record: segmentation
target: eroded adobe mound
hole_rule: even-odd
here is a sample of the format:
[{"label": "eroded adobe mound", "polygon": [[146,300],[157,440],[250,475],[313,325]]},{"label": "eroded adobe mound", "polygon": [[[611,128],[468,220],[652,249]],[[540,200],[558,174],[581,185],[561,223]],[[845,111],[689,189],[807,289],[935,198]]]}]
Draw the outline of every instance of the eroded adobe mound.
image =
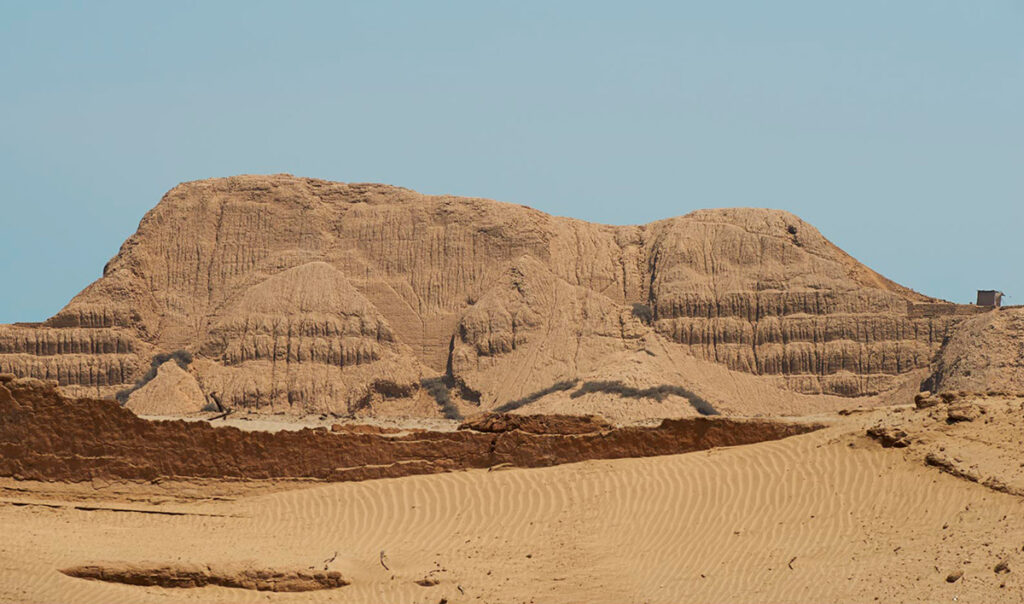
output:
[{"label": "eroded adobe mound", "polygon": [[[577,413],[587,400],[620,402],[621,393],[589,392],[584,400],[559,399],[553,386],[571,381],[620,382],[637,393],[663,387],[680,387],[728,413],[748,398],[773,401],[773,392],[857,396],[890,390],[927,365],[959,316],[974,310],[929,299],[881,277],[849,257],[808,224],[785,212],[753,209],[703,210],[641,226],[608,226],[551,216],[526,207],[480,199],[425,195],[386,185],[348,184],[280,175],[231,177],[182,184],[167,193],[93,283],[42,325],[0,326],[0,371],[58,381],[71,395],[106,397],[133,386],[155,355],[184,348],[196,358],[189,368],[205,397],[229,407],[243,406],[297,412],[453,414],[500,408],[516,401],[554,400]],[[675,412],[688,408],[681,395],[668,407]],[[725,378],[719,370],[757,380]]]},{"label": "eroded adobe mound", "polygon": [[962,323],[942,349],[937,358],[932,376],[924,386],[928,389],[935,392],[958,392],[985,393],[989,392],[1010,393],[1024,392],[1024,308],[1005,308],[997,311],[987,312]]},{"label": "eroded adobe mound", "polygon": [[[665,420],[656,428],[613,428],[598,418],[536,417],[510,423],[506,420],[484,421],[453,432],[419,431],[403,435],[345,431],[334,433],[324,429],[275,432],[244,432],[232,427],[213,427],[205,422],[143,420],[110,400],[67,399],[53,386],[31,379],[19,379],[0,375],[0,476],[39,480],[84,481],[96,478],[152,480],[161,477],[248,478],[309,478],[340,481],[402,476],[508,464],[519,467],[539,467],[593,459],[653,456],[773,440],[814,430],[818,425],[703,418]],[[476,425],[489,429],[485,432],[472,429]]]}]

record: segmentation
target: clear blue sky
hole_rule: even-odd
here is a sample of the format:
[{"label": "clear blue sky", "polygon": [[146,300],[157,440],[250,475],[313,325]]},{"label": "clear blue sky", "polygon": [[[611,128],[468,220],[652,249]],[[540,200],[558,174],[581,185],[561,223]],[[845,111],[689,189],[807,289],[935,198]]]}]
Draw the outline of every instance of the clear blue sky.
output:
[{"label": "clear blue sky", "polygon": [[1024,2],[1017,0],[622,2],[105,2],[55,3],[6,1],[0,11],[0,322],[44,320],[92,280],[166,190],[182,181],[241,173],[285,172],[328,179],[393,183],[426,192],[481,196],[522,203],[556,214],[616,224],[641,223],[712,206],[778,207],[798,214],[851,254],[887,276],[927,294],[967,303],[977,288],[1000,288],[1024,304]]}]

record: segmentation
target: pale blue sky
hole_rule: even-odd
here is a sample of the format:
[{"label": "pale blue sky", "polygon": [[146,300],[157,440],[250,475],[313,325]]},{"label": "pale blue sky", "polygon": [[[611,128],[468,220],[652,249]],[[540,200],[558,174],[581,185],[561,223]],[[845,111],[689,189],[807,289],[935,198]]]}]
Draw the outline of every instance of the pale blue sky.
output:
[{"label": "pale blue sky", "polygon": [[0,322],[44,320],[92,280],[166,190],[182,181],[235,174],[284,172],[336,180],[386,182],[427,192],[482,196],[529,205],[548,212],[615,224],[641,223],[705,207],[748,206],[779,208],[795,212],[861,261],[897,281],[931,295],[968,303],[977,288],[1000,288],[1024,304],[1024,2],[1017,0],[594,2],[16,2],[0,3]]}]

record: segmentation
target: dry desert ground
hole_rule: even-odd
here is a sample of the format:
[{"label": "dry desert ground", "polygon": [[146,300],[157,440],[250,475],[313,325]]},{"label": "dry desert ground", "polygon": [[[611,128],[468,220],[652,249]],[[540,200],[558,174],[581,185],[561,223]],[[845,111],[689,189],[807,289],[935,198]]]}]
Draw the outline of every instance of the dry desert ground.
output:
[{"label": "dry desert ground", "polygon": [[[0,543],[0,600],[7,602],[510,602],[1019,602],[1024,596],[1024,501],[1016,494],[1001,492],[921,462],[912,448],[884,448],[865,431],[893,410],[830,417],[830,427],[780,440],[658,457],[588,461],[544,468],[498,468],[340,483],[304,481],[184,481],[63,483],[3,480],[0,516],[5,538]],[[129,583],[157,583],[198,569],[228,577],[260,570],[343,578],[345,586],[288,593],[207,585],[189,588]],[[123,578],[114,582],[68,575],[91,566]],[[971,443],[970,435],[924,433],[926,442]],[[923,412],[902,409],[910,422]],[[976,459],[997,463],[982,451]],[[1017,406],[1016,400],[985,404]]]}]

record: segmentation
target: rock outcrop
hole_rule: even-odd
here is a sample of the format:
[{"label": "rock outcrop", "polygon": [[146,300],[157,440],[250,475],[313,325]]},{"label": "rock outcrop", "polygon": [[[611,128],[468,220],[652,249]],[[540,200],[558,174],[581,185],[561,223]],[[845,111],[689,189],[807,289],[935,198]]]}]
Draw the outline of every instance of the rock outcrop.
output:
[{"label": "rock outcrop", "polygon": [[[196,356],[190,370],[206,397],[214,394],[227,407],[252,407],[277,411],[437,415],[441,408],[462,412],[495,409],[516,401],[568,401],[556,386],[571,380],[622,381],[636,392],[677,385],[727,412],[742,411],[740,380],[709,378],[717,369],[695,370],[699,363],[758,378],[758,399],[774,400],[772,393],[801,393],[829,406],[829,396],[867,396],[897,388],[928,366],[954,325],[975,310],[927,298],[885,279],[849,257],[809,225],[782,211],[750,209],[704,210],[642,226],[607,226],[551,216],[526,207],[481,199],[426,195],[386,185],[337,183],[280,175],[231,177],[182,184],[165,195],[95,281],[43,325],[0,326],[0,371],[56,381],[71,395],[107,397],[131,386],[156,355],[183,348]],[[605,406],[612,394],[595,392],[572,402],[571,412],[588,412],[588,399]]]}]

